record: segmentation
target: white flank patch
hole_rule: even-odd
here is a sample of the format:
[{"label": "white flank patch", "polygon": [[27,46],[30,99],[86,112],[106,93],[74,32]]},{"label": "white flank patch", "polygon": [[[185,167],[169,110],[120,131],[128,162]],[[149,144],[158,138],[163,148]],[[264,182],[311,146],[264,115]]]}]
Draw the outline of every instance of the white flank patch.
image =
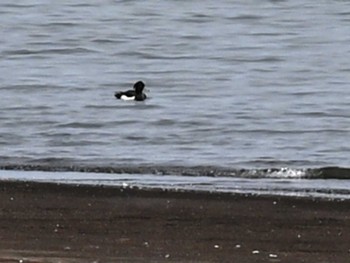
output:
[{"label": "white flank patch", "polygon": [[135,96],[130,97],[123,95],[121,97],[122,100],[134,100],[135,98]]}]

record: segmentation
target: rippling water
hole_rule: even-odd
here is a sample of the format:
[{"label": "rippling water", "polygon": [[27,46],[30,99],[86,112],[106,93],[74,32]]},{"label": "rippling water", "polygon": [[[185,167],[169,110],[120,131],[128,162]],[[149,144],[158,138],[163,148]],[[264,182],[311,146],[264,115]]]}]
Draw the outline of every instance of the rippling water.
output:
[{"label": "rippling water", "polygon": [[[349,167],[350,139],[350,2],[346,1],[212,1],[56,1],[24,0],[20,1],[0,1],[0,88],[1,94],[0,113],[0,164],[23,165],[40,163],[60,165],[124,166],[206,166],[253,169],[288,167],[298,169],[318,168],[328,166]],[[134,81],[142,79],[146,82],[150,99],[142,103],[116,101],[113,95],[115,91],[130,88]]]}]

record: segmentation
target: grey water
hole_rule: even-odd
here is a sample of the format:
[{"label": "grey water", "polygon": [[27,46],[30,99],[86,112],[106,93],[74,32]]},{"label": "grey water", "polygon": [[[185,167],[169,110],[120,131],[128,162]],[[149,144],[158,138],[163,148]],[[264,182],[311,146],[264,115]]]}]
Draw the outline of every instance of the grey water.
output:
[{"label": "grey water", "polygon": [[[331,166],[349,168],[350,144],[350,1],[290,1],[286,0],[210,1],[63,1],[21,0],[16,2],[3,0],[0,4],[0,164],[19,168],[24,165],[39,164],[60,166],[139,167],[189,167],[206,166],[248,170],[280,168],[290,172]],[[129,89],[137,79],[145,82],[149,99],[144,102],[125,102],[116,100],[113,95],[115,91]],[[345,177],[350,180],[350,171]]]}]

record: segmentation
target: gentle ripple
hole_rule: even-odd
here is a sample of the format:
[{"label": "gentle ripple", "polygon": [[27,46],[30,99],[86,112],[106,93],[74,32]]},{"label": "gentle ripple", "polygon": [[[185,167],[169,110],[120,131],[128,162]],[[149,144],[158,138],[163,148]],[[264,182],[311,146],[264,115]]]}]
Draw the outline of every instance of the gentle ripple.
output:
[{"label": "gentle ripple", "polygon": [[[251,168],[292,167],[349,166],[350,138],[349,82],[350,78],[350,3],[346,1],[223,1],[219,3],[210,1],[88,1],[59,1],[23,0],[14,2],[9,0],[0,2],[0,47],[0,89],[1,93],[0,116],[0,154],[3,163],[20,158],[32,160],[50,158],[66,159],[97,164],[166,165],[209,165]],[[113,95],[116,90],[129,88],[137,79],[143,79],[149,89],[150,100],[140,103],[115,101]]]}]

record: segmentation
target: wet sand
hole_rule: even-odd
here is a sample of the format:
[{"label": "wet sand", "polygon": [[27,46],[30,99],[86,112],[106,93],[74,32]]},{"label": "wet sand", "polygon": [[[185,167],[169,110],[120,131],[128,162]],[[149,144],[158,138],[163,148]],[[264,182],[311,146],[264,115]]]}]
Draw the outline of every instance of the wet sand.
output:
[{"label": "wet sand", "polygon": [[333,201],[299,198],[233,195],[132,190],[84,186],[73,186],[38,183],[8,182],[2,181],[0,185],[0,262],[238,262],[242,263],[261,262],[311,262],[324,263],[328,262],[345,263],[350,262],[350,201]]}]

